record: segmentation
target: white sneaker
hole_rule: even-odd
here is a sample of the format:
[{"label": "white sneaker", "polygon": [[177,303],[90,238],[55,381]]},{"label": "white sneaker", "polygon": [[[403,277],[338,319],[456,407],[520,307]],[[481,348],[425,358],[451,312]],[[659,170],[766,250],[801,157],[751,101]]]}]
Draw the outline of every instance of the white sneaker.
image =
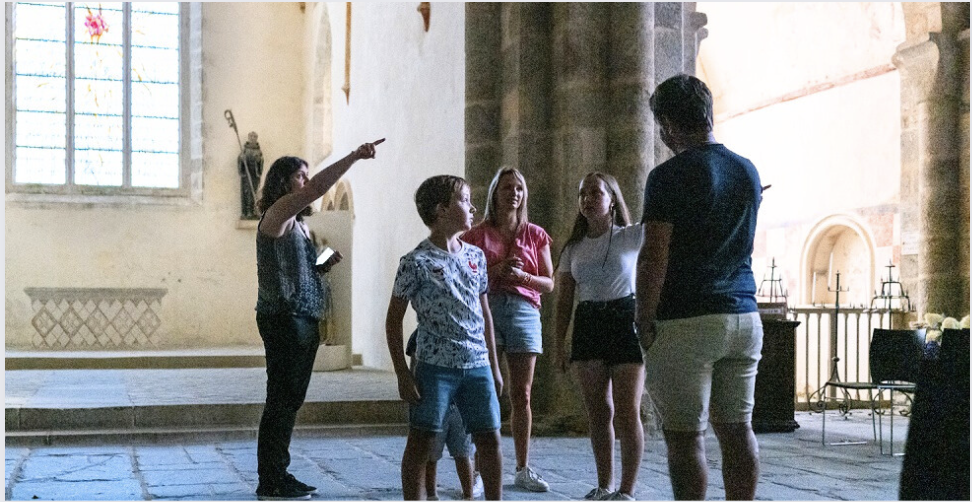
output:
[{"label": "white sneaker", "polygon": [[516,471],[514,483],[515,486],[534,492],[547,492],[549,489],[549,485],[541,476],[528,466]]},{"label": "white sneaker", "polygon": [[600,500],[617,501],[634,501],[635,499],[634,497],[628,494],[622,492],[619,490],[612,493],[607,497]]},{"label": "white sneaker", "polygon": [[614,493],[608,489],[598,487],[591,490],[588,494],[584,496],[584,500],[607,500],[605,499],[610,496]]},{"label": "white sneaker", "polygon": [[484,495],[484,487],[482,479],[479,471],[474,471],[474,480],[472,488],[472,499],[477,499]]}]

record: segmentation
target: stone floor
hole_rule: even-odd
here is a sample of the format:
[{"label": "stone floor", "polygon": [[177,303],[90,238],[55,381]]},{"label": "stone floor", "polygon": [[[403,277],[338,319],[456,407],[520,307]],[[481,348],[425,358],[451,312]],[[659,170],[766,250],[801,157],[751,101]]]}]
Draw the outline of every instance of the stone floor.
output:
[{"label": "stone floor", "polygon": [[[33,370],[5,371],[5,404],[7,408],[25,407],[44,408],[72,408],[192,404],[263,403],[267,376],[263,367],[248,368],[203,368],[185,369]],[[398,399],[394,373],[361,367],[352,370],[313,373],[307,396],[307,401],[361,401]]]},{"label": "stone floor", "polygon": [[[72,412],[78,426],[98,425],[105,409],[128,410],[136,418],[147,409],[173,407],[198,422],[219,407],[258,420],[266,374],[259,368],[227,369],[137,370],[22,370],[5,372],[6,435],[5,464],[5,499],[10,500],[253,500],[256,486],[255,427],[244,424],[234,429],[220,425],[150,433],[121,433],[116,429],[61,431],[57,434],[29,429],[57,413]],[[358,367],[352,371],[314,374],[304,411],[316,416],[336,403],[357,404],[361,422],[324,425],[310,421],[295,432],[292,471],[303,480],[320,487],[319,500],[401,500],[399,469],[405,441],[399,415],[389,414],[381,427],[367,421],[379,403],[398,404],[393,374]],[[797,413],[801,428],[793,433],[759,434],[762,474],[756,497],[767,500],[896,500],[902,459],[881,454],[872,437],[871,420],[865,411],[855,411],[847,420],[828,412],[828,441],[863,440],[865,445],[822,446],[820,414]],[[595,482],[593,459],[588,440],[582,437],[538,437],[533,440],[531,462],[551,484],[551,492],[539,494],[521,491],[512,486],[513,446],[510,437],[503,437],[505,499],[511,500],[560,500],[581,498]],[[661,439],[648,438],[636,496],[642,500],[666,500],[672,497]],[[718,445],[712,436],[707,437],[710,498],[724,498]],[[454,464],[447,458],[440,463],[440,495],[444,500],[458,498]],[[902,451],[909,421],[902,417],[895,418],[895,450]],[[137,419],[127,430],[140,431]],[[177,414],[158,415],[172,421]],[[885,419],[885,445],[889,426]]]},{"label": "stone floor", "polygon": [[[147,443],[116,441],[106,435],[100,443],[51,446],[18,446],[8,438],[5,454],[5,500],[253,500],[257,483],[255,441],[234,439],[199,442],[180,436],[179,440]],[[756,498],[765,500],[897,500],[901,458],[879,454],[877,444],[826,447],[820,444],[820,416],[800,412],[797,418],[802,427],[793,433],[759,434],[762,472]],[[304,430],[292,441],[292,471],[300,478],[321,488],[318,498],[325,500],[401,500],[399,469],[405,438],[398,434],[330,434]],[[533,439],[532,462],[551,484],[551,492],[538,494],[522,491],[512,486],[513,445],[510,437],[503,437],[505,500],[558,500],[579,499],[594,486],[593,458],[586,437],[543,437]],[[661,439],[648,439],[636,494],[638,500],[668,500],[672,498]],[[871,439],[870,419],[853,415],[849,420],[830,419],[827,424],[829,440]],[[708,436],[709,498],[724,498],[720,457],[714,437]],[[444,500],[459,498],[454,466],[447,456],[439,466],[440,497]],[[897,437],[904,439],[907,420],[896,420]]]}]

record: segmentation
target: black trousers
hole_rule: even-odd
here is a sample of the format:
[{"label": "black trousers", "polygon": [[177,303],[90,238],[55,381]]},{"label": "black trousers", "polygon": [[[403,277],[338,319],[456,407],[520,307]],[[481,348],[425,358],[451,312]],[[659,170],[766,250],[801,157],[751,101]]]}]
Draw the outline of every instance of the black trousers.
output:
[{"label": "black trousers", "polygon": [[260,422],[258,438],[258,472],[260,483],[272,485],[286,475],[290,462],[289,447],[297,412],[304,402],[320,340],[318,318],[287,314],[270,316],[258,314],[257,321],[259,332],[265,346],[267,379],[266,402]]}]

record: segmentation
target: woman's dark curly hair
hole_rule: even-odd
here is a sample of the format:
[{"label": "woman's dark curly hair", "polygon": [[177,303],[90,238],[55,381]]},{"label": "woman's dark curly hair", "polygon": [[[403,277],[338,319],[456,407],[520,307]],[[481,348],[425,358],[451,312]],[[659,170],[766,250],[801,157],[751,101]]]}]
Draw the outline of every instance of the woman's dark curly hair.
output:
[{"label": "woman's dark curly hair", "polygon": [[[290,179],[291,175],[302,167],[308,166],[307,162],[300,158],[292,156],[285,156],[277,159],[271,166],[266,175],[261,193],[261,197],[257,204],[257,208],[261,214],[265,213],[276,201],[291,192],[291,184]],[[311,211],[310,205],[297,215],[297,219],[301,220],[303,216],[309,216]]]}]

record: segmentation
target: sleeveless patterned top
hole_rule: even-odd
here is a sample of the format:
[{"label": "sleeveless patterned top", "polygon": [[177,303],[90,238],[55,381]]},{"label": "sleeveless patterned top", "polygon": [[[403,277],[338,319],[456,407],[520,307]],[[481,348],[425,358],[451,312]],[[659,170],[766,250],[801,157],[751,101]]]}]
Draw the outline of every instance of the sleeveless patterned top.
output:
[{"label": "sleeveless patterned top", "polygon": [[323,289],[315,268],[316,250],[311,240],[296,227],[299,223],[295,222],[294,226],[280,238],[272,238],[257,232],[256,242],[258,282],[258,298],[255,310],[260,314],[274,315],[281,314],[293,314],[309,316],[320,319],[323,306]]}]

